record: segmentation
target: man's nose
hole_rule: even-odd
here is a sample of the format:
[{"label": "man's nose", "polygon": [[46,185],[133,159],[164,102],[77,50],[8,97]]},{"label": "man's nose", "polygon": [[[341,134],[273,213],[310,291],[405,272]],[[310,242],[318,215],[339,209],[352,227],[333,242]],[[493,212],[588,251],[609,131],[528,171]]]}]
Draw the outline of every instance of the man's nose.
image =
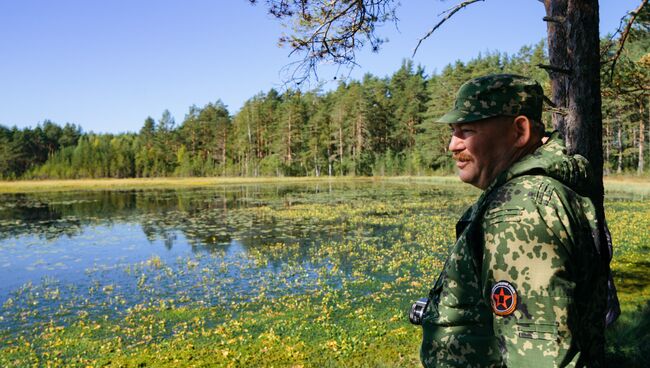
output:
[{"label": "man's nose", "polygon": [[455,152],[459,152],[465,149],[465,147],[462,139],[458,138],[455,134],[452,133],[451,139],[448,147],[450,151]]}]

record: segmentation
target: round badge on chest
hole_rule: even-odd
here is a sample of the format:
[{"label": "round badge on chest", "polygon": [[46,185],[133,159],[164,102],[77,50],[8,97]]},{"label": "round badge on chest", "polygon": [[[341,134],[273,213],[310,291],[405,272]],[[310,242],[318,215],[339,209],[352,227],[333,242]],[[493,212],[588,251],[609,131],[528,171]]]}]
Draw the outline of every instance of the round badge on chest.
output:
[{"label": "round badge on chest", "polygon": [[505,316],[512,314],[515,310],[517,305],[517,293],[515,287],[510,283],[506,281],[499,281],[491,288],[491,303],[493,312],[498,315]]}]

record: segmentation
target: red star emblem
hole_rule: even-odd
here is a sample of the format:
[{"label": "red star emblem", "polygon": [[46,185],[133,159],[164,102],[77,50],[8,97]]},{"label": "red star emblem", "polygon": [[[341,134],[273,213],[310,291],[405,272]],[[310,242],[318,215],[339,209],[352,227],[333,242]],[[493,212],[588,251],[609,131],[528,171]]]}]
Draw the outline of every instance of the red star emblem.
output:
[{"label": "red star emblem", "polygon": [[512,314],[515,310],[517,306],[517,293],[514,285],[507,281],[499,281],[493,286],[491,291],[492,307],[494,313],[500,316],[506,316]]},{"label": "red star emblem", "polygon": [[503,311],[504,310],[508,308],[508,303],[507,303],[512,297],[512,296],[505,293],[503,288],[500,288],[498,294],[494,294],[493,297],[495,300],[495,304],[497,309],[500,309],[500,307],[503,307]]}]

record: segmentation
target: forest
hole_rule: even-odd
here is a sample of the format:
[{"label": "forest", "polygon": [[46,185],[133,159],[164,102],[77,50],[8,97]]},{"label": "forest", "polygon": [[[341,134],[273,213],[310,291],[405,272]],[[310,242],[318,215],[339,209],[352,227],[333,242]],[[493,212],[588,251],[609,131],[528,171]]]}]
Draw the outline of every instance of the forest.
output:
[{"label": "forest", "polygon": [[[433,122],[450,108],[459,86],[469,78],[492,73],[513,73],[534,77],[548,91],[550,87],[547,72],[537,66],[547,62],[546,46],[543,41],[531,46],[524,46],[514,55],[498,52],[483,53],[466,62],[458,61],[430,74],[410,60],[404,60],[400,68],[390,76],[381,78],[367,73],[362,79],[341,82],[331,91],[268,90],[252,97],[233,115],[219,99],[202,107],[191,106],[181,123],[177,123],[168,110],[157,120],[147,117],[137,133],[112,134],[84,132],[81,126],[67,123],[63,126],[47,120],[32,128],[0,127],[0,178],[5,180],[24,179],[52,179],[217,176],[379,176],[443,174],[452,172],[453,164],[447,152],[448,126]],[[650,138],[648,119],[650,83],[650,18],[645,10],[639,17],[614,68],[610,63],[603,63],[601,74],[603,113],[604,175],[619,173],[648,175],[644,162],[649,152]],[[614,36],[602,39],[603,57],[616,53]],[[550,107],[544,114],[544,122],[551,131]]]}]

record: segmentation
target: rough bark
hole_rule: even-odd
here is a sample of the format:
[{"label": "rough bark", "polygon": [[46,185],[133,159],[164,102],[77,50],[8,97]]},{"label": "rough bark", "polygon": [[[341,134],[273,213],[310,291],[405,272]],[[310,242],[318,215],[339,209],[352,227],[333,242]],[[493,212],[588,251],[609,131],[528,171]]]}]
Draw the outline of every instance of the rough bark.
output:
[{"label": "rough bark", "polygon": [[[560,69],[570,69],[569,58],[567,52],[566,21],[566,13],[568,0],[544,0],[547,17],[547,37],[549,53],[549,59],[550,65]],[[551,100],[559,108],[567,108],[568,75],[557,71],[549,71],[551,88]],[[563,113],[555,113],[552,115],[553,125],[559,132],[564,132],[565,128],[565,119]],[[549,21],[552,19],[556,21]]]},{"label": "rough bark", "polygon": [[567,93],[568,101],[568,114],[565,122],[566,126],[565,135],[570,153],[578,153],[586,157],[591,163],[595,177],[597,207],[602,208],[604,191],[602,182],[603,164],[602,139],[602,125],[600,77],[599,9],[597,0],[569,0],[567,10],[567,52],[571,65],[572,72],[570,76]]},{"label": "rough bark", "polygon": [[[550,67],[546,68],[550,72],[552,100],[556,106],[553,122],[555,126],[565,138],[568,154],[579,154],[588,159],[592,166],[594,181],[590,196],[597,211],[599,248],[603,261],[609,263],[612,253],[611,238],[606,227],[604,206],[602,124],[600,78],[599,11],[598,0],[544,0],[547,13]],[[609,294],[608,299],[608,310],[606,319],[608,324],[614,321],[620,312],[615,294]],[[614,290],[610,272],[608,284],[610,291]]]},{"label": "rough bark", "polygon": [[584,155],[590,162],[594,171],[595,185],[593,199],[599,211],[603,212],[603,197],[604,193],[602,181],[603,171],[602,124],[600,82],[599,20],[598,0],[544,0],[547,16],[548,31],[549,57],[551,66],[563,71],[550,71],[552,100],[565,115],[556,112],[553,117],[554,125],[565,137],[569,153]]}]

